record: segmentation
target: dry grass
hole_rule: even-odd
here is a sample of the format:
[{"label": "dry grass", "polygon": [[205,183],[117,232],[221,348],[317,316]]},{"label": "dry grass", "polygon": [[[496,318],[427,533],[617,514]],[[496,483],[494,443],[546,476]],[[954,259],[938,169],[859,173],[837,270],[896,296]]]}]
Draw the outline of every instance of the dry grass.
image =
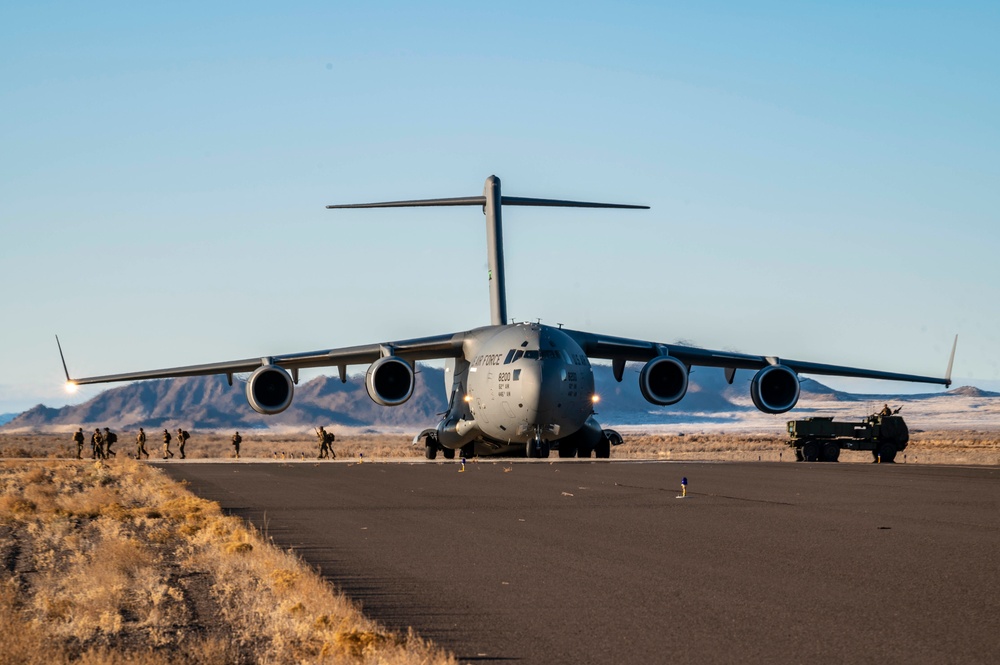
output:
[{"label": "dry grass", "polygon": [[299,663],[455,663],[452,657],[413,635],[396,635],[369,620],[293,554],[275,549],[239,519],[223,515],[217,504],[199,499],[155,469],[126,459],[108,464],[89,462],[6,462],[0,470],[0,661],[24,663],[63,663],[71,660],[88,663]]},{"label": "dry grass", "polygon": [[[424,453],[423,447],[411,445],[413,434],[343,433],[338,432],[334,447],[337,458],[357,458],[363,454],[365,459],[381,458],[422,457]],[[241,458],[258,459],[316,459],[319,451],[318,441],[312,432],[297,434],[283,434],[242,431]],[[47,458],[75,458],[76,445],[71,441],[71,434],[31,433],[0,433],[0,458],[40,457]],[[233,458],[232,432],[225,433],[192,431],[192,437],[186,445],[186,454],[189,459],[206,459]],[[119,440],[116,449],[118,459],[128,458],[135,454],[134,432],[118,432]],[[162,442],[150,434],[146,444],[151,460],[163,459]],[[173,442],[170,448],[179,460],[178,446]],[[90,459],[89,443],[83,454]]]},{"label": "dry grass", "polygon": [[[614,449],[611,456],[626,458],[654,458],[676,460],[791,461],[795,460],[793,449],[788,446],[786,437],[767,434],[666,434],[639,433],[625,436],[626,443]],[[897,463],[1000,465],[1000,431],[960,430],[941,430],[937,431],[911,433],[911,439],[903,454],[897,456]],[[839,458],[841,463],[872,463],[871,452],[844,450]]]},{"label": "dry grass", "polygon": [[[613,449],[612,458],[653,458],[681,460],[789,461],[795,458],[781,435],[745,433],[733,434],[710,433],[666,434],[651,432],[625,433],[626,444]],[[905,454],[906,463],[1000,465],[1000,431],[966,430],[914,432]],[[365,459],[413,458],[423,456],[423,447],[411,445],[412,434],[339,433],[334,446],[338,459],[358,458],[362,453]],[[318,453],[318,445],[311,432],[296,435],[241,432],[244,438],[241,451],[241,459],[314,459]],[[24,457],[75,457],[75,447],[71,447],[68,435],[42,434],[0,434],[0,453],[13,451]],[[190,459],[227,459],[233,457],[229,434],[210,432],[195,432],[186,449]],[[870,463],[870,453],[843,451],[841,462]],[[120,435],[119,457],[127,456],[135,447],[123,444],[126,436]],[[152,459],[159,459],[158,449],[147,443]]]}]

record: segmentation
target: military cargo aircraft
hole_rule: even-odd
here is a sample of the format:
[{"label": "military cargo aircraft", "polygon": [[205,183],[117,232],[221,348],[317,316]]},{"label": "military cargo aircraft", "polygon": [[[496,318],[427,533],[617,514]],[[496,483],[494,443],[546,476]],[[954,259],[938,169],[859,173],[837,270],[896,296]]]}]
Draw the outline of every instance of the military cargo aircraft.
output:
[{"label": "military cargo aircraft", "polygon": [[413,394],[415,362],[436,359],[445,359],[449,403],[440,423],[419,433],[413,443],[424,443],[427,458],[453,458],[458,450],[463,456],[494,454],[525,454],[529,457],[548,457],[553,448],[562,457],[609,457],[611,446],[622,443],[622,436],[596,422],[594,380],[590,359],[610,360],[616,381],[622,380],[626,362],[644,362],[638,377],[641,393],[652,405],[674,405],[685,396],[692,366],[722,368],[730,385],[737,369],[757,370],[749,386],[752,403],[764,413],[781,414],[795,407],[800,395],[799,374],[829,375],[950,385],[954,346],[944,379],[722,351],[597,334],[527,322],[514,324],[507,319],[501,215],[502,206],[529,206],[649,209],[644,206],[502,196],[500,178],[489,176],[481,196],[326,206],[331,209],[436,206],[481,206],[486,218],[491,324],[468,331],[366,345],[189,366],[71,379],[59,346],[67,383],[79,385],[161,378],[224,374],[232,385],[234,375],[249,373],[244,391],[250,407],[261,414],[278,414],[289,407],[302,368],[337,367],[341,381],[346,382],[348,365],[368,365],[365,382],[369,397],[380,405],[391,407],[405,403]]}]

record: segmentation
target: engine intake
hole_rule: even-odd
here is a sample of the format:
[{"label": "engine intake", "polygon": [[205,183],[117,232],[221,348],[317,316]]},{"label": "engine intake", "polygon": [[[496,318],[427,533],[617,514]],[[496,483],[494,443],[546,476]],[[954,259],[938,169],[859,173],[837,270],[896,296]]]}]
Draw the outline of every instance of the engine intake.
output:
[{"label": "engine intake", "polygon": [[683,398],[688,388],[688,379],[689,369],[683,362],[670,356],[661,356],[648,361],[640,373],[639,380],[640,390],[644,398],[650,403],[662,406],[674,404]]},{"label": "engine intake", "polygon": [[291,403],[293,397],[294,387],[291,377],[284,369],[274,365],[264,365],[255,370],[251,375],[246,384],[246,397],[252,409],[261,414],[272,415],[279,413],[287,409]]},{"label": "engine intake", "polygon": [[798,375],[788,367],[781,365],[772,365],[759,370],[751,382],[751,397],[754,404],[760,411],[771,414],[778,414],[786,412],[795,406],[800,394],[800,386]]},{"label": "engine intake", "polygon": [[404,403],[411,397],[414,387],[414,373],[409,363],[395,356],[387,356],[376,361],[368,369],[366,375],[366,387],[371,400],[383,406],[397,406]]}]

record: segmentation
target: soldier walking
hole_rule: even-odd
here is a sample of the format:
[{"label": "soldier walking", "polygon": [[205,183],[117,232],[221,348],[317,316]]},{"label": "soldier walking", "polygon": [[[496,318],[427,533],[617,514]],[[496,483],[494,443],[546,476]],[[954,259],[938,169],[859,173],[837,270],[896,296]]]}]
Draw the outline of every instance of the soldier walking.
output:
[{"label": "soldier walking", "polygon": [[164,451],[163,459],[173,458],[174,456],[170,449],[171,435],[167,429],[163,429],[163,453]]},{"label": "soldier walking", "polygon": [[318,459],[323,459],[328,458],[330,453],[328,433],[325,430],[321,425],[316,431],[320,446]]},{"label": "soldier walking", "polygon": [[116,453],[112,448],[112,444],[117,443],[117,435],[113,432],[110,431],[108,427],[104,427],[104,458],[115,457]]},{"label": "soldier walking", "polygon": [[333,448],[333,443],[335,439],[335,435],[331,432],[326,434],[326,439],[328,455],[333,459],[336,459],[336,455]]},{"label": "soldier walking", "polygon": [[73,440],[76,445],[76,459],[82,459],[82,451],[85,439],[81,426],[73,436]]},{"label": "soldier walking", "polygon": [[190,437],[189,433],[178,427],[177,437],[179,444],[180,459],[186,459],[185,450],[185,446],[186,442]]},{"label": "soldier walking", "polygon": [[92,459],[99,459],[103,458],[103,436],[99,428],[96,428],[94,432],[91,436],[92,455]]},{"label": "soldier walking", "polygon": [[240,446],[242,438],[237,430],[232,437],[232,443],[235,453],[235,458],[239,460],[240,454]]},{"label": "soldier walking", "polygon": [[136,438],[136,459],[141,459],[144,454],[147,460],[149,455],[145,447],[146,435],[143,428],[141,426]]}]

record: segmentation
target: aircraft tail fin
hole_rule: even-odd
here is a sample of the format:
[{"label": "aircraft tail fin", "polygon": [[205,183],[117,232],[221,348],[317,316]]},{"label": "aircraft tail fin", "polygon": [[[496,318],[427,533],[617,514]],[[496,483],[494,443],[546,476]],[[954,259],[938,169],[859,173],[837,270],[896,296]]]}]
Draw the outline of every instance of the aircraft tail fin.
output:
[{"label": "aircraft tail fin", "polygon": [[629,209],[649,209],[649,206],[502,196],[499,177],[492,175],[486,179],[483,196],[413,200],[352,204],[327,205],[327,209],[463,206],[481,205],[486,216],[487,228],[488,271],[491,306],[491,324],[496,325],[505,325],[507,321],[501,211],[502,205],[548,207],[606,208]]}]

